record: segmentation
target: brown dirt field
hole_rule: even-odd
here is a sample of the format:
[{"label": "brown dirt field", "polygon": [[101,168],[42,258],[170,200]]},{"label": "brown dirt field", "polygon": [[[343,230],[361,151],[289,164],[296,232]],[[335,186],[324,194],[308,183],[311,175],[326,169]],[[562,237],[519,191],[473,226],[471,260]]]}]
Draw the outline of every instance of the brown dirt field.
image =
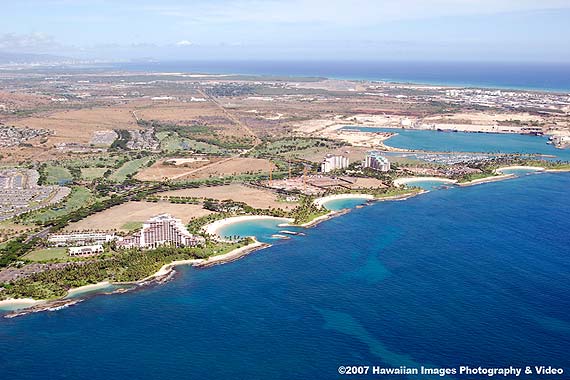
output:
[{"label": "brown dirt field", "polygon": [[143,170],[137,174],[135,178],[146,181],[169,179],[197,179],[251,173],[268,173],[270,164],[274,171],[277,167],[268,160],[251,158],[239,158],[224,159],[208,162],[199,162],[189,167],[177,167],[168,165],[164,165],[159,161],[150,167]]},{"label": "brown dirt field", "polygon": [[42,95],[32,94],[23,93],[10,91],[0,91],[0,104],[5,105],[8,109],[15,110],[25,110],[32,109],[36,107],[49,105],[53,103],[50,97]]},{"label": "brown dirt field", "polygon": [[113,230],[128,231],[122,227],[127,223],[143,222],[154,216],[163,213],[168,213],[177,218],[181,219],[183,223],[187,223],[190,219],[207,215],[213,212],[203,209],[201,205],[185,204],[173,204],[166,202],[160,202],[156,203],[143,201],[141,202],[129,202],[106,210],[88,217],[78,222],[72,223],[64,229],[65,231],[88,230]]},{"label": "brown dirt field", "polygon": [[204,187],[192,189],[185,189],[165,192],[157,194],[159,196],[178,196],[202,198],[211,198],[221,200],[231,199],[235,201],[244,202],[253,207],[258,208],[279,208],[289,210],[295,207],[295,203],[278,202],[276,193],[265,190],[252,188],[239,184],[232,184],[228,185],[211,187]]},{"label": "brown dirt field", "polygon": [[184,103],[172,101],[167,103],[155,103],[137,109],[137,117],[147,120],[159,120],[177,122],[187,122],[203,116],[215,116],[224,117],[224,113],[215,105],[211,102],[186,102]]},{"label": "brown dirt field", "polygon": [[357,180],[356,181],[354,185],[355,187],[364,188],[386,187],[382,181],[378,179],[372,178],[352,178]]},{"label": "brown dirt field", "polygon": [[55,131],[53,135],[49,137],[46,145],[51,146],[58,143],[67,142],[89,143],[94,132],[98,130],[119,129],[139,129],[131,113],[130,109],[126,107],[115,106],[113,107],[102,107],[87,109],[63,111],[50,114],[43,117],[32,117],[16,120],[12,123],[17,126],[26,126],[32,128],[41,128]]},{"label": "brown dirt field", "polygon": [[340,155],[347,156],[351,163],[358,161],[362,161],[366,157],[366,152],[370,150],[370,148],[363,147],[347,146],[342,147],[333,149],[321,148],[316,148],[306,152],[303,156],[304,159],[315,162],[321,162],[324,158],[326,154]]},{"label": "brown dirt field", "polygon": [[0,243],[14,236],[15,235],[32,229],[33,228],[28,226],[17,224],[10,220],[0,222]]},{"label": "brown dirt field", "polygon": [[177,175],[180,175],[212,163],[220,161],[220,158],[210,158],[210,161],[201,161],[187,164],[183,166],[165,165],[163,161],[169,160],[169,158],[159,160],[148,168],[145,168],[136,174],[135,178],[144,181],[159,181],[167,179]]},{"label": "brown dirt field", "polygon": [[236,123],[217,105],[210,101],[205,102],[173,102],[153,104],[143,108],[138,108],[136,112],[139,118],[145,120],[153,120],[183,125],[201,124],[211,127],[212,131],[216,131],[226,136],[239,137],[248,136],[252,134],[244,127]]}]

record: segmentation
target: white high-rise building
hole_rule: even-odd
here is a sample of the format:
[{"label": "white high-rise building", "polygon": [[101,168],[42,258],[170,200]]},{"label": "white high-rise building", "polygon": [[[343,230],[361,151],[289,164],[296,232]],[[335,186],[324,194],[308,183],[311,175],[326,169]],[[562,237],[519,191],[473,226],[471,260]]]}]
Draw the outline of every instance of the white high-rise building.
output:
[{"label": "white high-rise building", "polygon": [[390,162],[386,157],[381,155],[381,152],[375,151],[368,151],[367,154],[363,164],[364,164],[364,167],[373,169],[379,171],[385,172],[390,171]]},{"label": "white high-rise building", "polygon": [[335,170],[347,168],[349,165],[349,159],[346,157],[338,155],[334,155],[328,154],[324,159],[321,165],[321,172],[326,173]]},{"label": "white high-rise building", "polygon": [[148,220],[143,226],[140,232],[124,239],[118,245],[125,248],[137,247],[146,248],[155,248],[164,245],[173,245],[178,247],[183,246],[195,246],[204,243],[205,239],[201,237],[190,234],[182,222],[168,214],[162,214]]}]

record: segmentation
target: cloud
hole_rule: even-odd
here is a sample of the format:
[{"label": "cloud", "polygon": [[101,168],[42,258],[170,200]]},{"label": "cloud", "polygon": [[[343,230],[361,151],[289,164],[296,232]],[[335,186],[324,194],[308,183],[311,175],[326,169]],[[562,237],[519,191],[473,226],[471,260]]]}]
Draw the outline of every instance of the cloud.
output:
[{"label": "cloud", "polygon": [[177,42],[176,41],[176,46],[185,47],[193,45],[193,43],[191,41],[187,40],[181,40]]},{"label": "cloud", "polygon": [[570,2],[566,0],[456,0],[402,0],[398,1],[388,0],[292,0],[288,1],[264,0],[228,0],[211,2],[193,2],[191,6],[166,1],[158,6],[153,5],[140,7],[142,10],[168,17],[181,19],[191,23],[203,24],[244,23],[248,22],[297,24],[302,23],[330,23],[338,25],[372,25],[382,22],[423,19],[442,17],[497,14],[515,12],[527,12],[558,9],[570,9]]},{"label": "cloud", "polygon": [[43,33],[21,34],[8,33],[0,35],[0,50],[19,52],[42,52],[51,50],[55,48],[61,47],[61,44],[56,41],[53,37]]}]

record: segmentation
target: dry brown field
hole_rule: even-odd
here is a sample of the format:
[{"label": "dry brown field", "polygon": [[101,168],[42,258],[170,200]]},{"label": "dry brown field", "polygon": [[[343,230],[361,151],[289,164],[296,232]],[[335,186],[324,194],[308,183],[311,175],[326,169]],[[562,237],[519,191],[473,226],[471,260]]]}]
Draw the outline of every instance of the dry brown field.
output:
[{"label": "dry brown field", "polygon": [[184,167],[178,167],[170,165],[164,165],[162,160],[158,161],[150,167],[144,169],[134,177],[143,181],[154,181],[168,179],[200,179],[242,174],[268,173],[270,165],[274,171],[277,167],[268,160],[251,158],[239,158],[227,158],[223,159],[217,158],[212,158],[210,162],[197,162]]},{"label": "dry brown field", "polygon": [[371,149],[366,147],[346,146],[337,148],[332,149],[324,148],[316,148],[309,150],[304,151],[303,158],[310,161],[317,162],[321,162],[324,158],[326,154],[341,155],[348,157],[351,163],[358,161],[362,161],[366,157],[366,152]]},{"label": "dry brown field", "polygon": [[139,129],[129,107],[124,106],[105,107],[89,108],[77,110],[61,111],[44,116],[36,116],[14,120],[13,124],[17,126],[51,130],[55,133],[49,137],[46,145],[53,146],[53,144],[74,142],[79,143],[89,143],[94,132],[100,130],[125,129]]},{"label": "dry brown field", "polygon": [[190,219],[207,215],[212,212],[204,209],[201,205],[187,204],[174,204],[166,202],[158,202],[158,203],[142,201],[137,203],[133,201],[117,206],[111,208],[90,216],[78,222],[72,223],[64,229],[65,231],[110,230],[127,231],[126,224],[141,223],[154,216],[164,213],[168,213],[177,218],[181,219],[183,223],[187,223]]},{"label": "dry brown field", "polygon": [[387,186],[381,181],[381,180],[373,178],[360,178],[350,177],[352,178],[350,179],[355,181],[353,187],[354,188],[382,188]]},{"label": "dry brown field", "polygon": [[183,102],[171,101],[169,102],[163,102],[143,107],[138,108],[136,113],[139,118],[145,120],[151,120],[180,125],[203,125],[209,127],[212,132],[216,132],[223,136],[238,138],[246,137],[251,135],[250,131],[232,119],[232,115],[229,110],[227,113],[212,101],[200,102]]},{"label": "dry brown field", "polygon": [[210,198],[220,200],[226,200],[231,199],[235,201],[244,202],[249,205],[256,208],[279,208],[289,210],[295,207],[297,203],[291,203],[279,201],[276,193],[266,190],[248,187],[240,184],[232,184],[221,186],[195,188],[193,189],[184,189],[159,193],[158,196],[177,196],[203,198]]},{"label": "dry brown field", "polygon": [[0,243],[12,237],[17,234],[29,231],[33,229],[32,227],[14,223],[10,220],[0,222]]}]

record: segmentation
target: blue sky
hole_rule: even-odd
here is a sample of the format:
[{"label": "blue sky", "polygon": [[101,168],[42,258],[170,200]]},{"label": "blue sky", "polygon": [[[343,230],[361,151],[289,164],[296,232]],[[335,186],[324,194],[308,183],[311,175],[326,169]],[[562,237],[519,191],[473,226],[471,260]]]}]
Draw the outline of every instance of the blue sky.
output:
[{"label": "blue sky", "polygon": [[369,0],[295,0],[287,1],[233,0],[180,1],[168,0],[30,0],[2,1],[2,22],[0,26],[0,51],[56,54],[79,58],[124,59],[154,58],[163,60],[252,59],[421,60],[512,61],[545,61],[570,62],[570,0]]}]

